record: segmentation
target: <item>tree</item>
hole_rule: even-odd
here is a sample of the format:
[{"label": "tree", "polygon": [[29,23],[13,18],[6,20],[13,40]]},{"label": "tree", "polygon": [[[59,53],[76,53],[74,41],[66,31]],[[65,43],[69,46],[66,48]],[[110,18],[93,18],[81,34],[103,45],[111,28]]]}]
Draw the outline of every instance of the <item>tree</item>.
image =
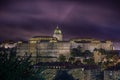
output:
[{"label": "tree", "polygon": [[75,59],[74,57],[70,57],[69,60],[69,62],[74,63]]},{"label": "tree", "polygon": [[81,49],[77,48],[73,48],[70,53],[71,57],[78,57],[82,56],[82,54]]},{"label": "tree", "polygon": [[86,59],[83,61],[87,63],[85,64],[95,64],[94,59],[90,58],[91,59]]},{"label": "tree", "polygon": [[82,65],[82,64],[80,60],[76,60],[74,64],[80,66],[78,65]]},{"label": "tree", "polygon": [[39,80],[37,79],[41,80],[45,80],[44,79],[41,75],[40,73],[42,72],[42,69],[35,69],[31,63],[32,61],[30,60],[31,56],[32,55],[26,56],[26,55],[23,57],[15,56],[16,52],[14,48],[12,49],[8,49],[0,48],[0,79],[3,80]]},{"label": "tree", "polygon": [[75,80],[72,75],[70,75],[66,72],[68,71],[62,70],[58,70],[56,74],[54,79],[52,80]]},{"label": "tree", "polygon": [[61,54],[60,56],[59,54],[59,61],[61,62],[65,62],[66,60],[66,56],[65,56]]},{"label": "tree", "polygon": [[89,50],[85,50],[83,54],[85,58],[86,57],[92,57],[93,55]]},{"label": "tree", "polygon": [[105,49],[101,48],[100,47],[99,52],[103,54],[101,55],[103,55],[107,54]]}]

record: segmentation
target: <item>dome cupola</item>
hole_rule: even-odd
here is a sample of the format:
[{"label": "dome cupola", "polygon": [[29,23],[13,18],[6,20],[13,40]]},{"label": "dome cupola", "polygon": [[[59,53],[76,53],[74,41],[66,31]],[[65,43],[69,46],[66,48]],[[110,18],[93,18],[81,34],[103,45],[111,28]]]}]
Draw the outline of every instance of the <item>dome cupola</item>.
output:
[{"label": "dome cupola", "polygon": [[55,30],[54,29],[54,34],[62,34],[62,33],[58,26],[57,26]]},{"label": "dome cupola", "polygon": [[56,40],[62,41],[62,32],[59,28],[58,26],[57,26],[54,31],[53,37],[56,37],[58,39]]}]

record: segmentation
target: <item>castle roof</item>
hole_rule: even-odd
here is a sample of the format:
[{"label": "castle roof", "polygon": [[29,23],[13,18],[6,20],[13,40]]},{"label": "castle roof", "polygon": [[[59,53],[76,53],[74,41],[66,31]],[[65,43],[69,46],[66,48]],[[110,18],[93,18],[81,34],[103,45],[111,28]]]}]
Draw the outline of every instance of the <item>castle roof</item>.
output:
[{"label": "castle roof", "polygon": [[49,36],[34,36],[31,38],[53,38],[55,37]]}]

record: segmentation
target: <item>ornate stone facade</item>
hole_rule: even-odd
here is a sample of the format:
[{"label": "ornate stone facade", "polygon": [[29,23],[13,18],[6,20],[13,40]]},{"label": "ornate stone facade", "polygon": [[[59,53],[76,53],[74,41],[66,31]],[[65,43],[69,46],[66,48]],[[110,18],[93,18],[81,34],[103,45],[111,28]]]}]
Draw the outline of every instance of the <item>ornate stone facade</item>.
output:
[{"label": "ornate stone facade", "polygon": [[98,49],[102,48],[103,49],[108,50],[112,50],[112,42],[110,41],[102,41],[94,39],[83,39],[77,38],[79,39],[72,39],[70,43],[71,43],[71,47],[74,48],[78,47],[79,46],[84,50],[91,50],[89,51],[93,52],[95,48]]},{"label": "ornate stone facade", "polygon": [[53,61],[51,60],[56,61],[60,54],[62,54],[66,56],[68,58],[70,55],[70,50],[73,48],[75,48],[79,46],[81,47],[83,51],[86,50],[91,50],[89,51],[93,52],[95,48],[98,49],[103,48],[101,49],[109,50],[113,50],[113,42],[109,41],[102,41],[94,39],[78,38],[72,39],[68,41],[65,41],[61,38],[63,37],[62,32],[58,27],[54,30],[54,32],[53,36],[36,36],[29,39],[28,43],[18,43],[17,49],[18,53],[18,55],[21,55],[26,52],[29,53],[31,53],[33,57],[34,56],[38,56],[42,57],[40,56],[46,57],[46,56],[51,58],[55,58],[50,60]]}]

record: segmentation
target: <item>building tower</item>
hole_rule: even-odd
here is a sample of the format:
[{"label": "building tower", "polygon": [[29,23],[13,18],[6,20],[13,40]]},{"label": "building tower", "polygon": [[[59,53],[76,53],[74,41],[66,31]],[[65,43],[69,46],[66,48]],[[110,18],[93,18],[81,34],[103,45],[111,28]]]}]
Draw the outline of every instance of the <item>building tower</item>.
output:
[{"label": "building tower", "polygon": [[58,26],[57,26],[55,30],[54,31],[53,37],[55,37],[60,41],[62,41],[62,33]]}]

